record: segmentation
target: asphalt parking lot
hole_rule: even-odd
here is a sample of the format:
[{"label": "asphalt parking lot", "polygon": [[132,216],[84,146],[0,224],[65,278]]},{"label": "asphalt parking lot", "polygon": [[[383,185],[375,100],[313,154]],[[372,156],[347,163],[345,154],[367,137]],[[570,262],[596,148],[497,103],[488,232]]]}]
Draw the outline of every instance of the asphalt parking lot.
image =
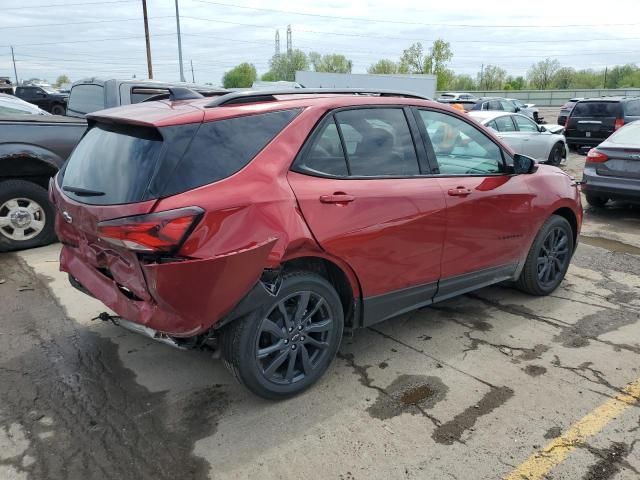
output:
[{"label": "asphalt parking lot", "polygon": [[[94,319],[105,307],[73,289],[57,268],[58,245],[0,256],[0,479],[138,479],[275,478],[378,479],[401,478],[434,479],[636,479],[640,477],[640,259],[640,208],[616,204],[599,212],[586,207],[584,233],[565,282],[551,297],[533,298],[504,286],[492,287],[393,319],[345,338],[333,367],[315,388],[291,400],[275,404],[256,398],[235,383],[219,361],[206,351],[179,351]],[[564,168],[578,176],[585,158],[572,153]]]}]

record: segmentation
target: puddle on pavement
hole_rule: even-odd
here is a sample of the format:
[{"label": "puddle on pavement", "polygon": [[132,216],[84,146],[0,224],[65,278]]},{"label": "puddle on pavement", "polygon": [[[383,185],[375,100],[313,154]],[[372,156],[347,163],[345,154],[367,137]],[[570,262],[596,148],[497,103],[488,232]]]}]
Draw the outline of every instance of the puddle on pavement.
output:
[{"label": "puddle on pavement", "polygon": [[469,407],[449,421],[441,425],[433,432],[432,437],[436,442],[447,445],[451,445],[455,442],[461,441],[463,434],[467,431],[474,427],[479,418],[490,413],[502,405],[514,395],[514,391],[508,387],[504,386],[491,388],[483,397],[479,402]]},{"label": "puddle on pavement", "polygon": [[[590,466],[587,472],[582,478],[582,480],[608,480],[614,478],[620,471],[624,464],[628,465],[624,458],[630,453],[630,448],[626,444],[617,442],[605,449],[598,449],[588,448],[599,460]],[[638,473],[636,469],[635,473]]]},{"label": "puddle on pavement", "polygon": [[580,235],[579,242],[592,246],[603,248],[612,252],[619,253],[624,253],[636,255],[640,255],[640,247],[633,246],[619,241],[600,237]]},{"label": "puddle on pavement", "polygon": [[432,376],[410,375],[401,375],[392,382],[388,387],[379,390],[378,397],[375,402],[367,410],[372,417],[382,420],[388,419],[406,412],[415,415],[424,414],[424,411],[432,408],[439,402],[445,399],[449,388],[444,384],[440,378]]},{"label": "puddle on pavement", "polygon": [[548,371],[545,367],[537,365],[529,365],[522,369],[525,373],[533,377],[537,377],[546,373]]},{"label": "puddle on pavement", "polygon": [[558,426],[555,426],[548,429],[544,436],[545,439],[554,439],[562,435],[562,428]]},{"label": "puddle on pavement", "polygon": [[588,315],[578,320],[572,327],[564,328],[558,335],[554,336],[553,341],[557,342],[568,348],[579,348],[587,346],[590,342],[590,338],[597,338],[602,335],[615,331],[623,327],[636,323],[640,318],[639,314],[631,310],[618,310],[616,311],[603,311]]}]

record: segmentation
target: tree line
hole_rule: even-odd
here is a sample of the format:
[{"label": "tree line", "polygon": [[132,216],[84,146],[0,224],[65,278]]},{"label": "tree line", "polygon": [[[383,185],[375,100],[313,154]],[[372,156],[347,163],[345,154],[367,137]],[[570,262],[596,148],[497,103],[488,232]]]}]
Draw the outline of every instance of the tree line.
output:
[{"label": "tree line", "polygon": [[[640,87],[640,67],[634,64],[620,65],[604,69],[576,69],[561,65],[557,59],[548,58],[531,65],[525,76],[517,76],[509,75],[506,69],[494,64],[483,65],[475,76],[467,74],[456,74],[449,66],[454,57],[449,42],[437,38],[429,48],[425,48],[420,42],[414,43],[402,52],[397,60],[385,58],[379,60],[368,67],[367,72],[371,74],[433,74],[437,76],[437,90],[475,90],[572,89],[619,88]],[[338,73],[351,73],[353,62],[344,55],[339,53],[322,55],[316,52],[307,54],[295,48],[293,51],[273,56],[269,63],[270,69],[259,77],[254,65],[247,63],[242,63],[224,74],[223,85],[227,88],[250,87],[258,78],[264,81],[294,81],[296,70]]]}]

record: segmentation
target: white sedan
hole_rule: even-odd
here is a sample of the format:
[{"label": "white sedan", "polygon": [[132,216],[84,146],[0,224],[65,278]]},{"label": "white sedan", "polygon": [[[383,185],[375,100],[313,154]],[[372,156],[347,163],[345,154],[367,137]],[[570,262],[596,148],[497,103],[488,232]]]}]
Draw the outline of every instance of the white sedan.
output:
[{"label": "white sedan", "polygon": [[558,165],[565,159],[568,150],[562,127],[557,125],[538,125],[528,117],[522,114],[497,111],[469,111],[469,115],[483,125],[495,131],[497,135],[513,148],[515,152],[528,156],[551,165]]}]

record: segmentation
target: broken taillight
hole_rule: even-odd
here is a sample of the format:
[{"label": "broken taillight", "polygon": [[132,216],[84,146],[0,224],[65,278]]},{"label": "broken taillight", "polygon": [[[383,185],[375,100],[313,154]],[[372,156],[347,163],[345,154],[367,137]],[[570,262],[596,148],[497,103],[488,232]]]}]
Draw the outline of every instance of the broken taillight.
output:
[{"label": "broken taillight", "polygon": [[188,207],[179,209],[122,218],[100,222],[97,227],[99,237],[106,242],[135,251],[150,253],[165,253],[177,251],[199,221],[204,211],[198,207]]}]

